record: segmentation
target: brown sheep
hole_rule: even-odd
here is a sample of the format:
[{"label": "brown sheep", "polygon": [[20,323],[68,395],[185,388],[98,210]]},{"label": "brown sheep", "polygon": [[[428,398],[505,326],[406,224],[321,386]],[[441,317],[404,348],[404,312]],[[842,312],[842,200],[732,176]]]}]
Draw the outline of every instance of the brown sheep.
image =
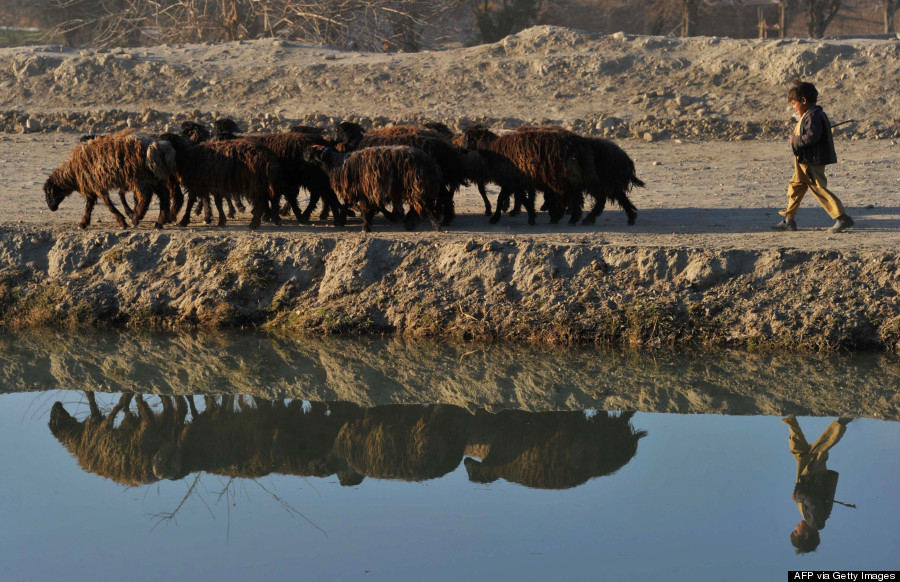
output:
[{"label": "brown sheep", "polygon": [[430,155],[442,172],[442,185],[437,203],[437,213],[441,218],[441,225],[450,225],[455,215],[453,201],[453,197],[457,190],[467,183],[460,151],[445,137],[436,131],[412,126],[403,126],[367,133],[360,125],[349,122],[342,122],[333,128],[331,138],[336,144],[335,149],[345,152],[376,146],[407,146],[419,149]]},{"label": "brown sheep", "polygon": [[74,148],[68,160],[52,172],[44,185],[45,198],[50,211],[56,211],[63,200],[74,191],[79,191],[85,198],[85,213],[78,226],[85,229],[90,223],[92,211],[97,199],[103,200],[121,228],[127,226],[126,220],[109,198],[108,190],[133,191],[137,200],[131,223],[136,226],[144,216],[154,193],[159,197],[161,210],[155,226],[159,228],[170,220],[168,191],[164,184],[175,170],[175,152],[170,144],[132,131],[121,132],[84,141]]},{"label": "brown sheep", "polygon": [[[332,211],[335,224],[339,226],[345,225],[346,213],[339,203],[330,185],[328,175],[316,165],[308,163],[304,158],[305,151],[312,145],[331,145],[322,136],[322,131],[311,127],[309,131],[300,130],[283,133],[268,134],[262,133],[242,133],[237,123],[228,118],[222,118],[215,121],[215,135],[217,140],[235,139],[240,138],[250,140],[267,148],[276,155],[281,166],[284,190],[280,194],[287,200],[286,209],[292,210],[299,223],[308,223],[314,205],[310,204],[306,211],[301,212],[297,202],[300,187],[312,192],[316,198],[322,197],[326,203],[326,211]],[[287,214],[276,208],[271,208],[272,213]],[[192,132],[200,134],[199,130],[191,128]]]},{"label": "brown sheep", "polygon": [[[632,184],[643,184],[634,176],[632,164],[624,182],[626,186],[623,190],[617,186],[615,190],[598,175],[598,171],[611,173],[609,166],[631,160],[613,157],[606,141],[588,139],[568,131],[546,128],[528,129],[500,136],[481,126],[474,126],[465,132],[464,146],[492,156],[489,165],[499,168],[494,173],[509,174],[509,164],[515,167],[520,177],[525,176],[529,191],[543,190],[552,223],[557,223],[568,208],[571,215],[570,224],[576,223],[581,216],[583,199],[582,192],[587,191],[599,200],[608,196],[619,196],[619,190],[627,203],[622,203],[629,213],[630,221],[636,214],[625,193]],[[492,217],[492,223],[499,219],[499,211]],[[599,212],[596,208],[589,220],[596,217]],[[613,158],[613,162],[607,163],[605,157]]]},{"label": "brown sheep", "polygon": [[480,428],[481,437],[488,436],[487,453],[480,462],[467,456],[464,462],[470,481],[488,483],[500,478],[532,488],[553,489],[565,489],[580,485],[590,479],[615,473],[636,455],[638,441],[648,434],[642,430],[634,430],[630,422],[633,412],[627,412],[620,415],[602,412],[587,417],[583,412],[545,412],[533,413],[509,410],[501,412],[493,419]]},{"label": "brown sheep", "polygon": [[278,194],[281,190],[282,173],[276,157],[266,148],[244,140],[232,140],[208,142],[197,144],[182,136],[168,133],[160,137],[172,143],[176,153],[177,176],[181,184],[188,193],[187,207],[179,225],[187,226],[192,208],[198,197],[213,196],[216,202],[219,215],[218,226],[225,226],[226,220],[222,204],[222,197],[242,197],[251,203],[252,215],[249,227],[254,230],[260,225],[263,215],[268,209],[273,200],[277,204]]},{"label": "brown sheep", "polygon": [[[151,483],[164,479],[177,479],[183,476],[180,470],[180,458],[175,446],[183,430],[188,407],[182,397],[162,397],[163,411],[156,415],[139,395],[125,394],[107,415],[100,413],[93,392],[87,392],[91,415],[83,421],[78,421],[68,413],[60,402],[56,402],[51,409],[49,425],[52,433],[78,461],[83,469],[129,486],[134,486]],[[138,416],[128,408],[133,399],[137,401]],[[125,413],[119,427],[114,424],[118,413]]]},{"label": "brown sheep", "polygon": [[[234,135],[223,136],[217,130],[215,138],[204,125],[191,121],[184,121],[181,125],[181,134],[197,144],[212,140],[233,139]],[[207,197],[200,200],[195,213],[197,215],[203,214],[205,223],[210,224],[212,220],[211,201]],[[247,209],[240,200],[233,201],[229,198],[224,199],[228,207],[227,218],[234,219],[237,211],[243,212]],[[170,183],[170,194],[175,202],[175,215],[184,202],[182,193],[175,179],[174,183]]]},{"label": "brown sheep", "polygon": [[629,226],[636,222],[637,210],[627,195],[633,186],[644,187],[645,183],[636,177],[634,161],[614,142],[600,138],[585,137],[556,126],[539,126],[537,127],[520,127],[516,130],[520,132],[545,131],[555,131],[582,142],[593,151],[594,173],[591,180],[585,185],[585,189],[595,200],[594,207],[581,224],[594,224],[597,216],[601,214],[608,199],[617,202],[626,213]]},{"label": "brown sheep", "polygon": [[329,173],[332,186],[345,204],[358,206],[363,214],[363,231],[370,232],[374,213],[390,204],[397,210],[401,209],[404,202],[409,203],[410,209],[403,222],[408,230],[414,229],[420,215],[428,217],[436,229],[441,230],[433,211],[442,184],[441,171],[430,156],[421,150],[405,146],[369,147],[345,154],[328,147],[314,146],[306,154],[309,161],[316,163]]}]

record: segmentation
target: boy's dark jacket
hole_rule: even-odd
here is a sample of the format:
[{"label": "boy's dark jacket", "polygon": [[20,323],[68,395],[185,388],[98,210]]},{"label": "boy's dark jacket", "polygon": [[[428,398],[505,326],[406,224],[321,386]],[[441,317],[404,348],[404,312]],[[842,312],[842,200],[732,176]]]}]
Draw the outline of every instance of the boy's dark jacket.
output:
[{"label": "boy's dark jacket", "polygon": [[802,120],[800,135],[791,135],[791,145],[794,153],[798,158],[799,163],[812,166],[832,164],[837,162],[830,122],[822,108],[815,104],[805,115]]}]

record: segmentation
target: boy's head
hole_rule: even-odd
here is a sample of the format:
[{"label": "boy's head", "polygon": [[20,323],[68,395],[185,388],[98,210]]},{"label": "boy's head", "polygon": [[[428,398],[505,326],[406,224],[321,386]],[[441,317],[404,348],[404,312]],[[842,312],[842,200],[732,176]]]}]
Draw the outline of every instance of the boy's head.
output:
[{"label": "boy's head", "polygon": [[799,523],[791,534],[790,539],[798,554],[815,551],[820,543],[820,536],[818,530],[811,526],[804,520]]},{"label": "boy's head", "polygon": [[788,101],[795,102],[806,105],[808,109],[817,103],[818,91],[812,83],[802,81],[798,79],[793,82],[788,92]]}]

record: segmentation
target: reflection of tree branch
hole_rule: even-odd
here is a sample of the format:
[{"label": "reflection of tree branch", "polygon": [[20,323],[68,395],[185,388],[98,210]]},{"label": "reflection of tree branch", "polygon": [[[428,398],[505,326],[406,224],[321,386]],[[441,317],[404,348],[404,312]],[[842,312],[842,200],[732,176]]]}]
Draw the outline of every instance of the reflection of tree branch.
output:
[{"label": "reflection of tree branch", "polygon": [[182,499],[178,505],[173,511],[154,514],[149,514],[157,521],[151,529],[151,533],[161,522],[176,521],[177,524],[176,515],[184,505],[195,489],[200,479],[201,474],[199,472]]},{"label": "reflection of tree branch", "polygon": [[270,491],[257,480],[255,478],[253,482],[274,499],[287,511],[289,515],[296,515],[300,517],[308,523],[328,537],[327,532],[321,528],[301,512],[297,510],[285,500],[272,491]]}]

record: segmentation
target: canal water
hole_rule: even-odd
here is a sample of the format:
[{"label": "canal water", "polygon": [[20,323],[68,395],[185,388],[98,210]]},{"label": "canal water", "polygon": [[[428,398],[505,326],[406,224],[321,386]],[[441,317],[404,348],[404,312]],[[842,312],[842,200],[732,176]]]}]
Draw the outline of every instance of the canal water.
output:
[{"label": "canal water", "polygon": [[[277,340],[262,335],[147,335],[109,331],[86,335],[54,332],[0,337],[0,580],[190,579],[233,580],[754,580],[785,579],[789,570],[894,570],[900,568],[900,408],[897,358],[872,355],[761,355],[742,352],[692,353],[533,349],[504,346],[443,345],[375,339]],[[802,552],[792,544],[791,533],[803,522],[818,535],[818,543]],[[830,445],[827,457],[802,454],[801,431],[809,444]],[[798,487],[798,456],[813,467]],[[793,428],[781,419],[795,416]]]}]

